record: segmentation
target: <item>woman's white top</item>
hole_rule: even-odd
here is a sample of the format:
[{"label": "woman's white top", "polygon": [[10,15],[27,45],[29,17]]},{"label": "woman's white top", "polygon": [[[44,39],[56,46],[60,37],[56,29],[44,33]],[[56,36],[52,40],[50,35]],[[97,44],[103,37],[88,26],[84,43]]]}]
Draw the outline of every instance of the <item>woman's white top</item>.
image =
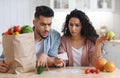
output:
[{"label": "woman's white top", "polygon": [[73,66],[77,66],[75,67],[80,66],[81,66],[81,62],[82,52],[82,48],[84,47],[82,47],[78,49],[77,49],[73,47],[72,48],[73,60]]}]

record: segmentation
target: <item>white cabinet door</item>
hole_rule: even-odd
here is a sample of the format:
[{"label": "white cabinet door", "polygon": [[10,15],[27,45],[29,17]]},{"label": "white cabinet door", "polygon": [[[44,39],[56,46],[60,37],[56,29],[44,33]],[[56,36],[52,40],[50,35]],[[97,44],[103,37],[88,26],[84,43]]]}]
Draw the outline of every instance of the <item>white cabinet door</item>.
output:
[{"label": "white cabinet door", "polygon": [[114,6],[115,2],[114,4],[115,0],[75,0],[75,8],[85,11],[114,11],[114,8],[115,4]]},{"label": "white cabinet door", "polygon": [[95,10],[98,11],[114,11],[114,5],[115,7],[114,3],[115,5],[115,0],[93,0],[97,2],[96,3],[95,6],[96,4]]},{"label": "white cabinet door", "polygon": [[50,0],[50,7],[56,11],[70,11],[74,9],[79,9],[85,11],[114,11],[114,5],[115,7],[114,3],[115,5],[115,0]]},{"label": "white cabinet door", "polygon": [[75,8],[75,0],[50,0],[50,7],[56,11],[69,11]]},{"label": "white cabinet door", "polygon": [[115,43],[108,42],[104,43],[103,51],[104,49],[103,57],[107,59],[108,61],[112,61],[116,63],[117,67],[120,68],[120,43]]},{"label": "white cabinet door", "polygon": [[95,7],[96,3],[96,0],[95,1],[93,0],[75,0],[75,8],[76,8],[83,11],[93,11],[96,6]]}]

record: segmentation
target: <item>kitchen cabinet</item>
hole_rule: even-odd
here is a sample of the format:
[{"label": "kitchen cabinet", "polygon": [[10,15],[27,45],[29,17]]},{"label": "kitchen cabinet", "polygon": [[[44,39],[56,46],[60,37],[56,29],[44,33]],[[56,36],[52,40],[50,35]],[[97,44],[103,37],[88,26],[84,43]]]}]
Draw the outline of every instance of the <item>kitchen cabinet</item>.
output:
[{"label": "kitchen cabinet", "polygon": [[75,1],[76,5],[75,8],[80,9],[86,11],[114,11],[114,0],[75,0],[76,2]]},{"label": "kitchen cabinet", "polygon": [[114,10],[115,14],[116,14],[120,15],[120,0],[114,0],[116,1],[115,4],[115,12]]},{"label": "kitchen cabinet", "polygon": [[73,0],[50,0],[50,7],[56,11],[69,11],[75,8],[75,1]]},{"label": "kitchen cabinet", "polygon": [[113,27],[114,25],[113,29],[115,32],[118,38],[120,38],[120,20],[119,22],[120,18],[120,0],[115,0],[116,2],[115,3],[115,7],[113,19],[114,20],[113,23]]},{"label": "kitchen cabinet", "polygon": [[115,2],[114,4],[115,0],[50,0],[50,7],[56,11],[69,11],[75,9],[75,8],[78,9],[85,11],[114,11],[114,8],[115,4],[114,6]]},{"label": "kitchen cabinet", "polygon": [[111,40],[113,41],[105,42],[103,44],[103,51],[104,49],[103,53],[103,57],[107,59],[108,61],[112,61],[115,62],[115,63],[119,69],[120,67],[120,60],[119,62],[120,56],[120,40]]}]

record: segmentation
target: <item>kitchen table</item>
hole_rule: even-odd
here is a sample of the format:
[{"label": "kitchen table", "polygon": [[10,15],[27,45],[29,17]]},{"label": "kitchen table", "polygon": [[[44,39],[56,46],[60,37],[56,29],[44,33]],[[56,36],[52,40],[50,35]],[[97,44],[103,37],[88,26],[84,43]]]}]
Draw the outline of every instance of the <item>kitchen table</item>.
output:
[{"label": "kitchen table", "polygon": [[89,68],[87,67],[67,67],[65,68],[51,68],[49,69],[51,70],[47,71],[42,72],[44,73],[38,74],[34,71],[35,72],[31,72],[22,74],[12,74],[4,73],[0,73],[0,78],[120,78],[120,69],[116,69],[115,71],[111,73],[105,72],[101,72],[98,74],[93,73],[95,74],[86,74],[84,73],[85,69]]}]

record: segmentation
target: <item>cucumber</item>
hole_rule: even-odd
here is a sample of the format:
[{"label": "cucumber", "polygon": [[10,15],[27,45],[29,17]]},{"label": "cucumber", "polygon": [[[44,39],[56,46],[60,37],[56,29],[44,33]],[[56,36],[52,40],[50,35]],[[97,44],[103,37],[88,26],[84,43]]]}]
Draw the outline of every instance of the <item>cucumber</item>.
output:
[{"label": "cucumber", "polygon": [[39,66],[37,69],[37,73],[40,74],[44,71],[45,67],[43,66]]}]

